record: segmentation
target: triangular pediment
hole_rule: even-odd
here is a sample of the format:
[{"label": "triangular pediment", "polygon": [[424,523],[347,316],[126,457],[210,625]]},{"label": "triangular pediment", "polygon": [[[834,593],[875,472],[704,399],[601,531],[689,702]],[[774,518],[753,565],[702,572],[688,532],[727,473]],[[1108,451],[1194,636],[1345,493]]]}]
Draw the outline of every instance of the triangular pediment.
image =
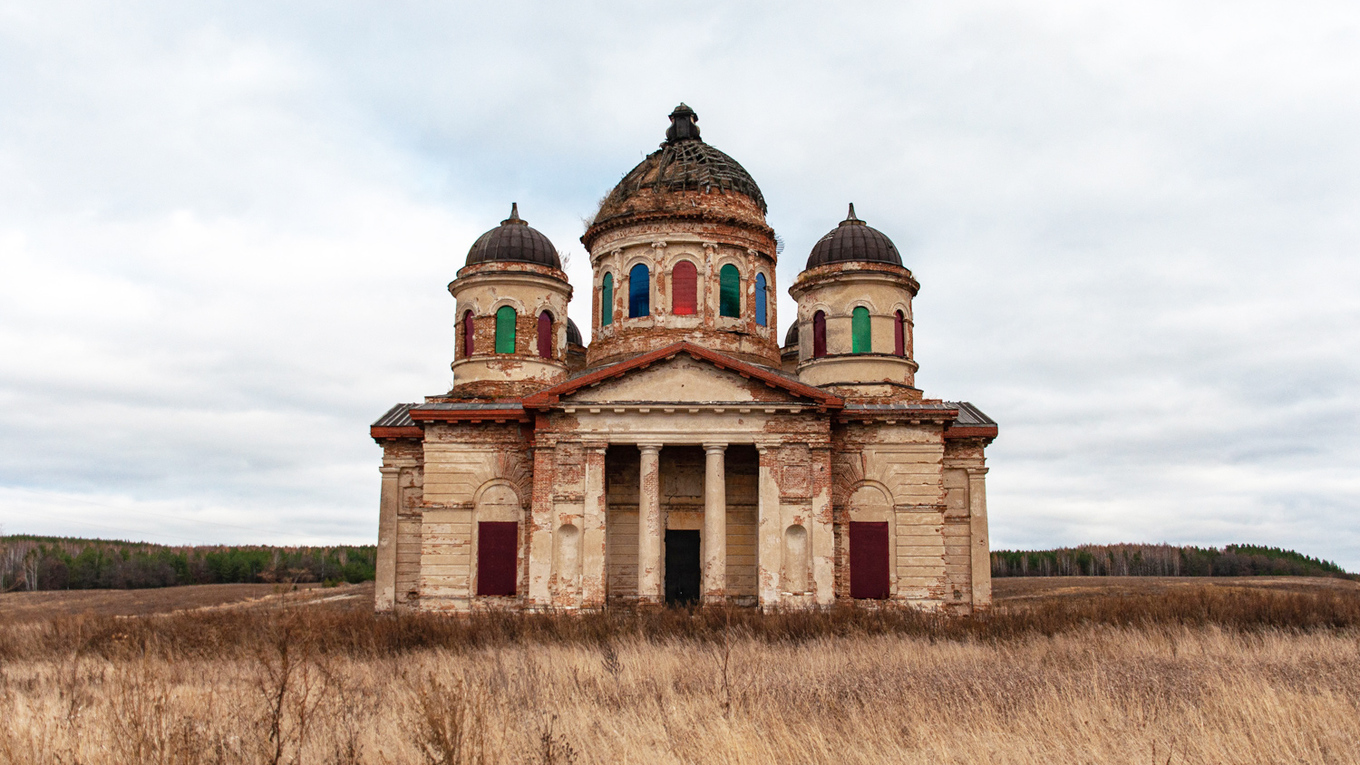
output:
[{"label": "triangular pediment", "polygon": [[591,372],[535,394],[523,400],[526,408],[572,403],[700,403],[797,402],[819,407],[838,408],[843,404],[838,397],[765,368],[745,362],[687,343],[678,344]]}]

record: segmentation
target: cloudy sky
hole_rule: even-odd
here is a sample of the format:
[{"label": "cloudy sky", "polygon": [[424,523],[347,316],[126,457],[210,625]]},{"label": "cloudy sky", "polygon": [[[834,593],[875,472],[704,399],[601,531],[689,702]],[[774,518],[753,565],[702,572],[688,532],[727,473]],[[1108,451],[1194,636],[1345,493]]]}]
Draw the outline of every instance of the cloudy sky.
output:
[{"label": "cloudy sky", "polygon": [[[350,3],[336,2],[108,3],[0,1],[0,519],[4,532],[118,537],[166,542],[371,542],[376,536],[379,452],[366,427],[390,405],[448,388],[454,303],[445,290],[475,237],[505,217],[511,202],[567,256],[578,287],[589,275],[579,236],[598,199],[661,140],[669,110],[682,100],[698,110],[705,139],[741,161],[761,185],[784,248],[778,287],[789,286],[815,240],[843,218],[846,203],[895,240],[923,288],[916,304],[918,383],[929,396],[971,400],[1001,423],[988,485],[994,548],[1041,547],[1088,542],[1258,543],[1291,547],[1360,569],[1360,7],[1353,2],[937,3]],[[588,332],[589,298],[578,294],[571,315]]]}]

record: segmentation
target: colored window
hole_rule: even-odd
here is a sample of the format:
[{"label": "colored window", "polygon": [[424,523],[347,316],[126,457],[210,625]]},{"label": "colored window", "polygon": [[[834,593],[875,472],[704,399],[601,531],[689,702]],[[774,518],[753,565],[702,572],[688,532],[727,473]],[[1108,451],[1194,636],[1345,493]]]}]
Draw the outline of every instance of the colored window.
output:
[{"label": "colored window", "polygon": [[720,315],[726,317],[740,317],[740,277],[736,266],[730,263],[720,268]]},{"label": "colored window", "polygon": [[887,522],[852,522],[849,526],[850,589],[852,598],[886,599],[889,595],[889,539]]},{"label": "colored window", "polygon": [[672,315],[692,315],[696,312],[697,294],[697,270],[695,265],[688,261],[681,261],[674,266],[672,273]]},{"label": "colored window", "polygon": [[463,357],[467,358],[472,356],[474,352],[474,321],[472,311],[466,311],[463,317],[462,331]]},{"label": "colored window", "polygon": [[650,316],[650,277],[648,267],[644,264],[637,264],[629,271],[629,318]]},{"label": "colored window", "polygon": [[512,596],[516,594],[516,578],[518,537],[516,521],[504,522],[478,522],[478,534],[477,595],[487,595]]},{"label": "colored window", "polygon": [[818,358],[826,355],[826,320],[825,313],[819,310],[814,315],[812,324],[813,326],[813,358]]},{"label": "colored window", "polygon": [[860,306],[854,309],[852,313],[852,353],[867,353],[871,351],[870,317],[869,311],[866,307]]},{"label": "colored window", "polygon": [[899,356],[905,356],[905,318],[902,310],[897,310],[895,316],[894,353]]},{"label": "colored window", "polygon": [[763,274],[758,274],[756,278],[755,291],[755,303],[756,323],[760,326],[767,326],[767,306],[766,279]]},{"label": "colored window", "polygon": [[552,316],[549,312],[545,311],[540,314],[538,319],[537,332],[537,346],[538,354],[541,358],[548,359],[552,359],[552,336],[553,320]]},{"label": "colored window", "polygon": [[602,280],[600,313],[600,325],[605,326],[612,323],[613,313],[613,299],[614,287],[612,274],[606,273]]},{"label": "colored window", "polygon": [[509,306],[502,306],[496,314],[495,352],[499,354],[511,354],[515,352],[516,330],[516,320],[517,316],[515,310]]}]

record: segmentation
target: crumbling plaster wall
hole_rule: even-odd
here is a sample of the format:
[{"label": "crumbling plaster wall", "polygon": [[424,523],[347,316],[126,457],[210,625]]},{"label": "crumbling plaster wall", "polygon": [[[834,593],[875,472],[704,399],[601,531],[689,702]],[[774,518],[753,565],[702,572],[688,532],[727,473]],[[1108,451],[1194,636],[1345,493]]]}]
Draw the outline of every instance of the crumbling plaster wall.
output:
[{"label": "crumbling plaster wall", "polygon": [[[520,395],[559,381],[567,376],[567,306],[573,290],[560,270],[534,264],[509,262],[479,264],[463,268],[448,288],[456,300],[454,358],[452,365],[455,386],[502,384],[512,384],[515,389],[506,388],[506,395]],[[504,305],[516,310],[515,353],[501,354],[495,352],[496,313]],[[551,358],[545,359],[538,355],[538,317],[545,310],[552,314]],[[469,310],[474,316],[474,354],[467,357],[462,340],[462,319]]]}]

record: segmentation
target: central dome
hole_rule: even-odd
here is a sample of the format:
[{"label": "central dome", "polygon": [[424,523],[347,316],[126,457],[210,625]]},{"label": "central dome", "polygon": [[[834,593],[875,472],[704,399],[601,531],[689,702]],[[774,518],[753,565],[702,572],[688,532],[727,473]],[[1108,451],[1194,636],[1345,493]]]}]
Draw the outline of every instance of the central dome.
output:
[{"label": "central dome", "polygon": [[696,113],[683,103],[670,114],[671,125],[659,150],[649,155],[626,175],[603,201],[593,223],[598,224],[623,215],[664,210],[674,207],[693,207],[692,202],[685,199],[672,199],[668,192],[735,193],[749,198],[758,208],[762,216],[768,210],[763,196],[752,176],[734,159],[700,139]]}]

